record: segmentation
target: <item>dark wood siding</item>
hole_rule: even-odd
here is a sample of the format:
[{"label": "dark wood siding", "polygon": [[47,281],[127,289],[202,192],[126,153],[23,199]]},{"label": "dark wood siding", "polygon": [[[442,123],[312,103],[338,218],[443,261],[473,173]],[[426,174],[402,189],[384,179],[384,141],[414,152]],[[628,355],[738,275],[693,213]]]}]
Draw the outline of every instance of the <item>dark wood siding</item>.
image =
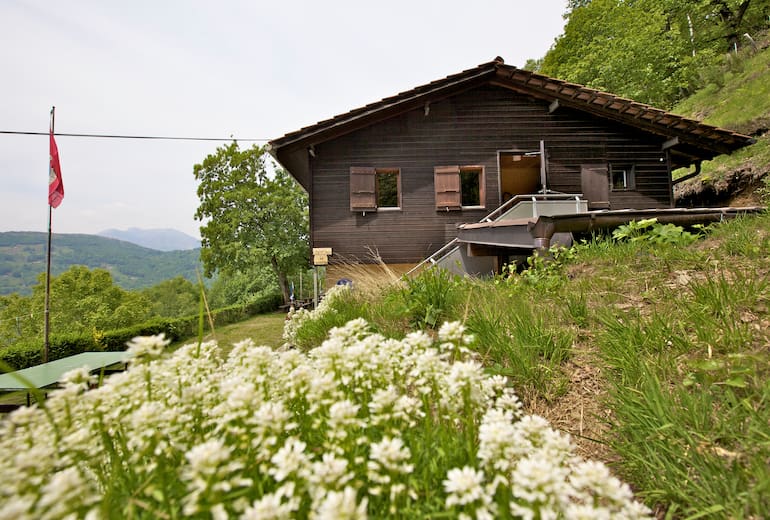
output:
[{"label": "dark wood siding", "polygon": [[[312,169],[311,218],[313,247],[333,247],[333,260],[371,261],[370,250],[377,252],[386,263],[407,263],[420,261],[454,237],[456,224],[477,221],[498,205],[500,198],[498,183],[498,150],[538,151],[540,140],[544,140],[548,161],[548,188],[567,193],[581,193],[581,165],[613,162],[634,164],[636,189],[632,191],[611,191],[609,196],[612,209],[670,207],[671,197],[666,162],[661,147],[663,139],[599,119],[578,111],[563,108],[549,114],[548,103],[519,95],[500,87],[484,86],[431,104],[428,111],[415,110],[316,146]],[[485,167],[485,209],[446,211],[437,210],[433,168],[448,165],[475,165]],[[350,168],[400,168],[402,197],[400,210],[373,212],[351,211],[350,190]]]}]

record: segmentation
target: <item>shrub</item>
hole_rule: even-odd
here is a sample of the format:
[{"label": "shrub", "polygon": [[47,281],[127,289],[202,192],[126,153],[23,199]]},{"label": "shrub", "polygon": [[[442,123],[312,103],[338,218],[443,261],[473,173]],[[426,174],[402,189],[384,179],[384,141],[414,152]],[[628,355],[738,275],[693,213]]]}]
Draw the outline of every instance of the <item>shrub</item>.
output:
[{"label": "shrub", "polygon": [[[161,334],[173,341],[194,337],[197,333],[200,316],[190,316],[181,318],[156,318],[148,322],[124,328],[89,334],[52,335],[49,341],[49,360],[59,359],[83,352],[96,350],[119,351],[126,349],[126,344],[134,338],[140,336],[151,336]],[[282,300],[281,294],[270,294],[257,299],[247,304],[212,311],[214,321],[219,325],[223,325],[243,320],[255,315],[277,310]],[[0,350],[0,361],[16,369],[22,369],[42,363],[42,342],[36,340],[32,341],[21,341]],[[208,329],[208,322],[204,321],[204,327]]]}]

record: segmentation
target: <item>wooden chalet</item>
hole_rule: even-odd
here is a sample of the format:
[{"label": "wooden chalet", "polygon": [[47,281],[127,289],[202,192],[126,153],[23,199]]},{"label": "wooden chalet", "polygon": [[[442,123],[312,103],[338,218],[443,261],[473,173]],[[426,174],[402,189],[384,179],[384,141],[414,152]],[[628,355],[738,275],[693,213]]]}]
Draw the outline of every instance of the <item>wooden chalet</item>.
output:
[{"label": "wooden chalet", "polygon": [[496,270],[501,263],[551,242],[531,235],[538,217],[581,214],[613,214],[635,210],[661,210],[674,207],[672,170],[691,166],[696,175],[702,162],[753,143],[751,137],[689,119],[611,94],[513,67],[498,59],[294,131],[269,143],[271,155],[308,191],[310,203],[311,240],[313,248],[331,248],[329,282],[346,276],[343,270],[334,271],[335,264],[383,262],[403,272],[427,258],[450,266],[459,264],[463,271],[480,273]]}]

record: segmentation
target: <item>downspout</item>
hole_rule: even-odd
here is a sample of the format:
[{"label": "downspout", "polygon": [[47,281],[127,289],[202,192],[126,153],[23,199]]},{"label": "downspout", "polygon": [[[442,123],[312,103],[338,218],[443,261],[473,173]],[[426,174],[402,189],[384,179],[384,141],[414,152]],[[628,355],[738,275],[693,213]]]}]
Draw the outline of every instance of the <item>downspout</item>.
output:
[{"label": "downspout", "polygon": [[311,145],[307,150],[307,162],[309,175],[308,204],[308,213],[309,235],[310,246],[312,251],[314,244],[314,234],[313,218],[314,180],[313,170],[314,166],[315,151],[314,146]]},{"label": "downspout", "polygon": [[699,160],[694,163],[694,170],[691,172],[677,179],[672,181],[672,186],[695,177],[701,173],[701,164],[703,162]]},{"label": "downspout", "polygon": [[543,195],[548,193],[547,184],[547,161],[545,149],[545,145],[544,140],[540,140],[540,160],[541,166],[540,171],[542,190]]}]

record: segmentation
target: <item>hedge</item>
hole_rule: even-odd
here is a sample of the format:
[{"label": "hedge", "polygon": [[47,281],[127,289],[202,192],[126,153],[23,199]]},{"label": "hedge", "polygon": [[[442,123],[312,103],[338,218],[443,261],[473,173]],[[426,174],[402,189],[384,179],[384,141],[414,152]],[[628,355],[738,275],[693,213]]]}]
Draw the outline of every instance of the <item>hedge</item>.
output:
[{"label": "hedge", "polygon": [[[127,342],[138,336],[156,335],[162,333],[173,342],[197,336],[199,328],[200,315],[178,318],[156,318],[151,321],[129,327],[103,332],[96,336],[92,334],[80,334],[54,335],[49,338],[49,361],[88,351],[120,351],[125,350]],[[217,326],[235,323],[260,314],[276,311],[283,302],[281,294],[270,294],[244,305],[231,306],[211,311],[212,319]],[[0,361],[19,370],[42,363],[42,348],[39,339],[18,342],[0,350]],[[209,330],[209,318],[204,316],[204,329]]]}]

